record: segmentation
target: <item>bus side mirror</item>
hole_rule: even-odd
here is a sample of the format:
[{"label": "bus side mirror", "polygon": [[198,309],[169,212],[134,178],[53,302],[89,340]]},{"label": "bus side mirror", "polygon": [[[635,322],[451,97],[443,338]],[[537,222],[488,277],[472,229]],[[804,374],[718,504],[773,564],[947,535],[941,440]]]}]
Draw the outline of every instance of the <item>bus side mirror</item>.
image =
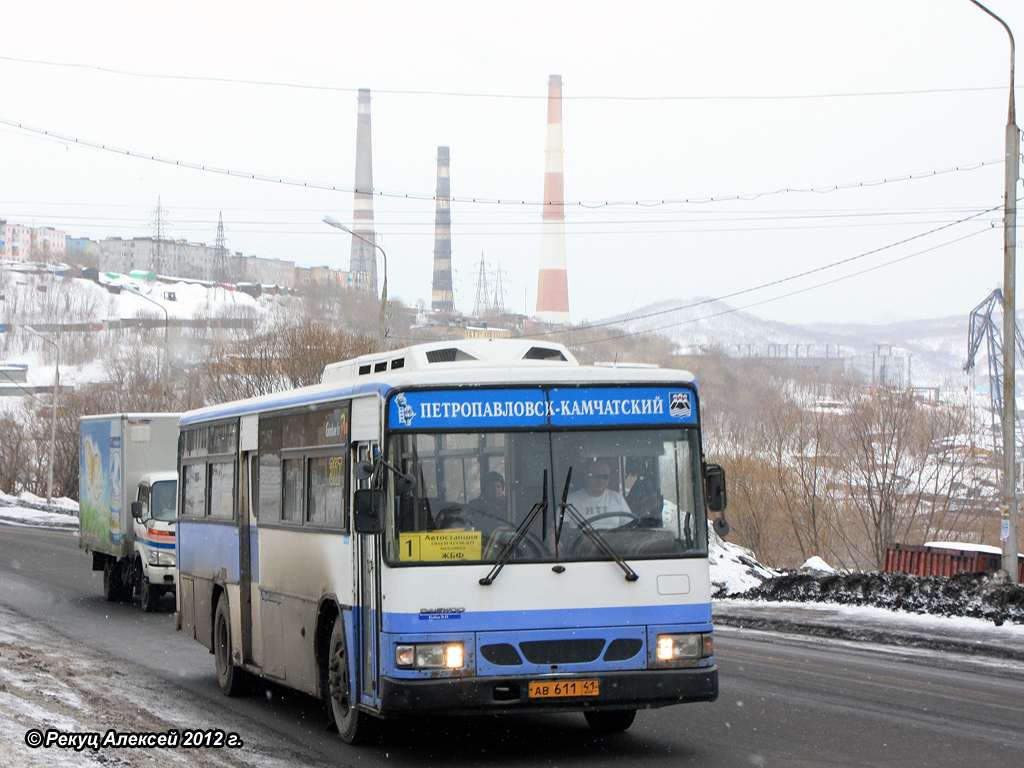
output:
[{"label": "bus side mirror", "polygon": [[142,520],[143,514],[143,501],[132,501],[130,506],[131,510],[132,517],[137,520]]},{"label": "bus side mirror", "polygon": [[[708,508],[714,512],[724,512],[727,505],[727,500],[725,470],[719,465],[715,464],[708,464],[705,468],[705,486]],[[713,529],[718,536],[724,539],[730,531],[730,527],[723,514],[713,521]]]},{"label": "bus side mirror", "polygon": [[725,470],[718,464],[707,464],[705,470],[705,484],[708,506],[711,511],[718,512],[725,511],[727,504],[726,483]]},{"label": "bus side mirror", "polygon": [[384,493],[377,489],[361,489],[354,492],[354,527],[356,533],[373,535],[380,534],[383,528]]}]

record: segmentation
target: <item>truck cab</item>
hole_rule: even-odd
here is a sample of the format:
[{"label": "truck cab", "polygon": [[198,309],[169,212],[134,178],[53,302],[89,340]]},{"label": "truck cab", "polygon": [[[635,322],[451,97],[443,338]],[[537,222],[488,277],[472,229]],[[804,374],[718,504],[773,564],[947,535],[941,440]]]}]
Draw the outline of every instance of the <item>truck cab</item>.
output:
[{"label": "truck cab", "polygon": [[175,555],[177,473],[173,472],[154,472],[142,476],[138,484],[136,499],[131,505],[136,556],[133,573],[134,586],[139,590],[142,608],[147,611],[154,611],[162,595],[175,593]]}]

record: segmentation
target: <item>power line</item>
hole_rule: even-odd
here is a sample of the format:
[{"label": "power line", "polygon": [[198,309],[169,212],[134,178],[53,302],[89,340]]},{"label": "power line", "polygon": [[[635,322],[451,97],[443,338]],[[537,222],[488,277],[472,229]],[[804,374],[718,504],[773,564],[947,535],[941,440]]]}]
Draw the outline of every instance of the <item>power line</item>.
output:
[{"label": "power line", "polygon": [[[759,101],[804,100],[920,95],[998,91],[1005,90],[1005,86],[975,86],[967,87],[833,93],[787,94],[680,95],[562,95],[562,101],[652,101],[675,102],[710,101]],[[139,72],[84,63],[47,61],[0,55],[0,60],[42,66],[91,70],[121,76],[137,78],[201,82],[346,93],[356,93],[361,89],[356,87],[274,81],[254,80],[224,77]],[[373,94],[521,100],[547,100],[547,94],[512,94],[401,89],[373,89]]]},{"label": "power line", "polygon": [[[925,249],[917,252],[893,259],[889,261],[819,283],[794,290],[788,293],[754,302],[740,307],[729,308],[697,318],[693,318],[653,328],[607,336],[603,338],[589,341],[575,342],[581,346],[595,344],[654,333],[672,328],[695,323],[712,318],[743,311],[759,306],[840,282],[872,272],[965,240],[990,231],[989,227]],[[681,307],[637,318],[628,322],[659,314],[681,311],[723,300],[723,298],[705,300]],[[766,286],[759,287],[731,294],[726,298],[759,289]],[[619,325],[624,325],[626,321],[619,321]],[[586,326],[583,330],[587,328],[600,326]]]},{"label": "power line", "polygon": [[[436,201],[434,193],[407,193],[391,191],[357,189],[352,187],[263,175],[168,158],[116,147],[0,118],[1,124],[39,135],[129,157],[232,177],[326,191],[367,194],[377,197],[429,201]],[[562,204],[566,206],[592,209],[610,207],[633,207],[648,208],[679,204],[700,204],[729,201],[749,201],[780,194],[810,193],[824,194],[850,189],[880,186],[885,184],[916,180],[952,173],[974,171],[986,166],[1001,164],[1002,158],[947,168],[866,181],[810,187],[787,187],[754,193],[669,199],[602,201],[567,201]],[[498,205],[509,205],[542,207],[551,203],[540,200],[533,200],[451,196],[451,202]]]},{"label": "power line", "polygon": [[[717,301],[723,301],[799,279],[863,259],[867,257],[931,235],[952,227],[975,219],[985,214],[1000,209],[1000,205],[916,235],[843,259],[811,269],[717,297],[701,301],[690,305],[652,312],[632,318],[629,322],[655,317],[686,309],[690,309]],[[558,329],[538,334],[531,334],[531,337],[543,337],[569,333],[576,329]],[[611,320],[600,323],[590,324],[585,328],[597,328],[624,324],[625,320]],[[907,256],[888,262],[882,266],[898,262],[911,257]],[[850,277],[869,271],[878,267],[872,267],[857,273],[851,273]],[[963,237],[935,247],[940,247],[957,242]],[[911,255],[918,255],[935,249],[931,248]],[[991,226],[978,233],[991,230]]]}]

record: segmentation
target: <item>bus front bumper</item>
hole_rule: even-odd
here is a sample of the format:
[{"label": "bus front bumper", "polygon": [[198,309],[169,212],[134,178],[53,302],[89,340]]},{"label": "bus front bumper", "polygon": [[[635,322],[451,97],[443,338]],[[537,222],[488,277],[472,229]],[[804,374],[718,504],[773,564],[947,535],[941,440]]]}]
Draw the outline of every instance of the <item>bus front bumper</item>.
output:
[{"label": "bus front bumper", "polygon": [[[530,676],[412,680],[383,677],[380,682],[381,714],[444,713],[479,714],[529,710],[574,711],[633,708],[637,709],[658,707],[687,702],[714,701],[718,695],[718,672],[716,666],[702,668],[669,670],[610,672],[574,675],[570,677]],[[529,682],[557,682],[575,679],[599,680],[600,692],[597,696],[532,698],[528,696]]]}]

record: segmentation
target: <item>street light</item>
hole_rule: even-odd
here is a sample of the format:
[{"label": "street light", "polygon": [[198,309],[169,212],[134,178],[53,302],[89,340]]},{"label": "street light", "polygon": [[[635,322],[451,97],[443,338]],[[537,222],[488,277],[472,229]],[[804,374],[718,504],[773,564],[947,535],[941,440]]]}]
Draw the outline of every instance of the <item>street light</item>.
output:
[{"label": "street light", "polygon": [[52,502],[52,492],[56,428],[56,417],[59,388],[59,365],[61,354],[61,348],[53,341],[29,326],[24,326],[24,330],[40,338],[47,343],[53,346],[57,351],[57,356],[54,380],[54,387],[52,399],[51,428],[50,450],[47,489],[47,504]]},{"label": "street light", "polygon": [[133,287],[125,285],[124,287],[128,292],[152,303],[159,307],[165,313],[163,355],[163,361],[161,367],[162,395],[162,409],[165,413],[167,409],[168,386],[167,381],[168,353],[168,336],[169,314],[167,308],[155,300],[143,294]]},{"label": "street light", "polygon": [[1016,495],[1016,456],[1015,340],[1016,336],[1015,292],[1016,197],[1019,165],[1019,130],[1015,123],[1014,78],[1014,63],[1015,45],[1011,29],[1002,19],[976,0],[969,1],[1000,23],[1007,33],[1010,41],[1010,69],[1008,115],[1005,138],[1004,177],[1004,216],[1003,399],[1002,426],[1003,458],[1003,504],[1000,537],[1002,544],[1002,566],[1014,584],[1019,583],[1018,548],[1018,507]]},{"label": "street light", "polygon": [[380,313],[378,332],[377,351],[382,353],[384,346],[387,294],[387,260],[385,250],[376,243],[358,234],[345,225],[328,215],[323,218],[324,223],[341,230],[371,245],[381,252],[383,259],[383,274]]}]

